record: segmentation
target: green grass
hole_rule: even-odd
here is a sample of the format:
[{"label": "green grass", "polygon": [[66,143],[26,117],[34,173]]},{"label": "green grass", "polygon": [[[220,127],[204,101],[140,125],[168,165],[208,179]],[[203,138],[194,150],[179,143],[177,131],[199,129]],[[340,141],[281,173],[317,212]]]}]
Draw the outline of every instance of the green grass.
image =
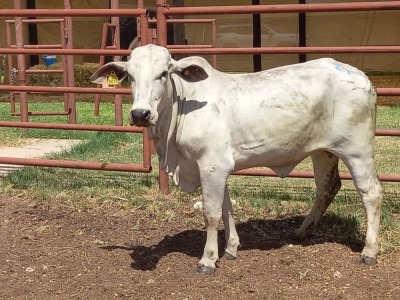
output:
[{"label": "green grass", "polygon": [[[14,190],[42,199],[58,199],[64,201],[76,200],[78,205],[85,206],[110,200],[126,199],[126,203],[134,205],[141,202],[138,196],[143,194],[144,190],[157,185],[155,174],[149,175],[124,173],[52,168],[27,167],[20,171],[15,172],[3,180],[3,186],[12,186]],[[0,128],[0,136],[4,146],[10,145],[14,146],[23,145],[27,138],[81,139],[83,142],[73,148],[68,152],[48,156],[48,158],[55,159],[88,161],[114,163],[127,163],[142,164],[142,154],[141,147],[142,139],[140,134],[105,132],[39,129]],[[79,124],[91,124],[114,125],[114,108],[112,103],[102,103],[99,117],[93,117],[93,103],[77,102],[77,120]],[[40,111],[47,110],[51,111],[62,110],[62,103],[34,103],[29,105],[30,111]],[[33,122],[67,123],[67,116],[35,116],[29,119]],[[9,104],[0,102],[0,120],[7,120],[18,121],[18,117],[12,117],[9,112]],[[130,105],[126,104],[123,109],[128,110]],[[131,193],[135,189],[138,193]],[[131,194],[127,195],[128,190]]]},{"label": "green grass", "polygon": [[378,107],[377,118],[377,128],[387,129],[400,128],[400,105],[395,105],[397,106],[380,106]]},{"label": "green grass", "polygon": [[[111,203],[123,207],[146,208],[154,218],[154,223],[163,222],[176,217],[176,210],[190,210],[194,197],[199,196],[199,191],[191,195],[180,192],[172,185],[170,197],[157,193],[158,185],[157,171],[148,174],[78,170],[71,169],[27,167],[0,180],[0,191],[4,195],[16,195],[34,198],[40,201],[60,201],[79,208],[95,207]],[[314,200],[314,181],[307,179],[284,179],[268,177],[255,177],[231,176],[228,181],[229,188],[232,198],[236,200],[235,217],[238,222],[261,219],[289,218],[307,214]],[[25,138],[60,138],[83,139],[83,143],[75,147],[71,151],[50,156],[54,159],[83,160],[106,162],[133,163],[141,163],[141,136],[136,134],[28,129],[18,129],[0,128],[1,144],[23,143]],[[330,207],[322,223],[315,234],[332,236],[334,240],[354,244],[363,244],[366,221],[361,202],[351,181],[343,181],[343,187]],[[382,252],[400,247],[400,192],[399,183],[383,183],[386,191],[383,205],[382,226]],[[400,173],[400,141],[398,137],[376,137],[376,156],[379,173]],[[113,124],[114,113],[112,103],[102,103],[100,117],[93,117],[93,103],[78,103],[78,124]],[[400,128],[400,106],[378,107],[377,128]],[[31,103],[30,110],[53,110],[60,109],[60,103]],[[18,120],[9,114],[9,106],[5,103],[0,103],[0,120]],[[32,121],[66,123],[66,117],[33,117]],[[297,170],[311,170],[311,160],[307,160],[298,166]],[[192,223],[190,218],[180,218],[183,223]],[[157,170],[157,159],[153,157],[153,167]],[[341,163],[340,170],[347,172],[346,167]],[[124,105],[125,115],[130,105]]]},{"label": "green grass", "polygon": [[[29,138],[29,137],[40,138],[80,139],[88,139],[97,133],[86,131],[62,130],[42,129],[18,129],[0,128],[0,134],[8,139]],[[114,125],[114,108],[112,103],[101,103],[100,108],[100,116],[96,118],[93,114],[94,103],[85,102],[77,102],[77,124],[84,124],[107,125]],[[29,104],[29,111],[63,111],[63,104],[55,102],[50,102],[42,103],[34,102]],[[68,119],[67,116],[31,116],[29,120],[33,122],[58,123],[67,123]],[[10,103],[0,103],[0,120],[5,121],[19,121],[20,117],[10,115]],[[129,109],[130,105],[126,104],[123,106],[126,111]],[[125,124],[128,120],[124,120]],[[18,105],[16,110],[19,110]],[[18,140],[17,144],[21,142]]]}]

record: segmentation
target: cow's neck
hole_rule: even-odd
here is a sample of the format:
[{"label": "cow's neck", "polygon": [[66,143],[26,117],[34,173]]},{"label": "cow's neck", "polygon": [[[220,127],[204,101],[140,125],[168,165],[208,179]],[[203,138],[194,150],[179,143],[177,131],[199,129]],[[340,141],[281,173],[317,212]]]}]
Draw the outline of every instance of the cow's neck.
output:
[{"label": "cow's neck", "polygon": [[161,106],[158,111],[159,114],[157,124],[150,129],[150,138],[154,139],[154,143],[160,162],[160,167],[168,172],[174,172],[176,165],[176,159],[170,155],[167,154],[171,153],[177,153],[176,148],[176,129],[179,109],[178,106],[179,103],[177,94],[177,90],[180,90],[180,85],[179,81],[175,81],[171,76],[167,83],[167,87],[163,97],[160,101]]}]

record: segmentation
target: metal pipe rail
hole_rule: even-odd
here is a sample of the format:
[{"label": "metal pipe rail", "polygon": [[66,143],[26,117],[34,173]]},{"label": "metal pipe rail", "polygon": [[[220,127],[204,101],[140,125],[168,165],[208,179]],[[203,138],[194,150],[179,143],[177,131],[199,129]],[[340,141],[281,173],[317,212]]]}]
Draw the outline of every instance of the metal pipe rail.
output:
[{"label": "metal pipe rail", "polygon": [[[233,175],[257,176],[262,176],[277,177],[276,172],[275,174],[272,170],[260,169],[244,169],[234,173]],[[310,171],[292,171],[285,177],[298,178],[314,178],[314,173]],[[396,182],[400,182],[400,176],[399,176],[395,174],[382,174],[378,176],[381,181]],[[351,180],[352,178],[350,173],[348,173],[340,172],[339,174],[341,179],[346,180]]]},{"label": "metal pipe rail", "polygon": [[278,13],[288,13],[325,12],[337,12],[364,11],[391,10],[400,9],[400,1],[392,1],[388,2],[369,2],[347,3],[319,3],[297,4],[258,5],[252,6],[253,5],[237,6],[221,6],[199,7],[171,7],[166,5],[162,8],[163,14],[167,16],[176,15],[203,15],[226,14],[254,14],[267,13],[271,14]]},{"label": "metal pipe rail", "polygon": [[145,166],[137,164],[106,163],[92,162],[82,161],[60,160],[34,159],[20,158],[0,157],[0,164],[23,165],[27,166],[48,167],[70,168],[77,169],[99,170],[108,171],[118,171],[133,172],[150,173],[153,167],[149,166]]},{"label": "metal pipe rail", "polygon": [[63,17],[86,16],[103,16],[107,17],[118,16],[128,16],[130,17],[135,16],[146,15],[147,11],[146,9],[65,9],[2,9],[0,11],[0,17],[41,17],[45,16],[47,17],[56,16]]},{"label": "metal pipe rail", "polygon": [[[23,23],[31,24],[42,23],[58,23],[66,21],[63,19],[23,19],[22,22]],[[6,23],[15,24],[15,20],[5,20]]]},{"label": "metal pipe rail", "polygon": [[137,126],[130,127],[126,126],[106,125],[96,125],[74,124],[68,124],[50,123],[32,122],[0,121],[0,127],[23,128],[49,129],[74,130],[99,131],[116,132],[139,133],[143,133],[144,131],[142,127],[135,127]]},{"label": "metal pipe rail", "polygon": [[131,95],[132,91],[131,89],[123,88],[98,88],[92,87],[94,88],[78,87],[58,87],[36,86],[24,86],[4,85],[0,85],[0,91],[28,92],[32,92],[39,93],[41,92],[46,93],[50,92],[59,93],[72,93],[103,94],[112,94]]},{"label": "metal pipe rail", "polygon": [[[172,49],[169,51],[173,54],[299,54],[301,53],[306,54],[310,53],[321,54],[344,53],[400,53],[400,46],[394,45],[396,46],[346,46],[328,47],[324,46],[308,47],[270,47],[248,48],[220,48],[202,49],[198,48],[186,49]],[[0,48],[0,53],[5,54],[49,54],[50,50],[51,54],[80,55],[119,55],[126,56],[130,54],[132,50],[121,50],[81,49],[54,49],[48,50],[42,49],[25,49],[21,48],[17,49],[4,48]]]},{"label": "metal pipe rail", "polygon": [[396,46],[340,46],[332,47],[320,46],[298,47],[270,47],[248,48],[223,48],[201,49],[194,48],[192,49],[174,49],[170,51],[173,54],[313,54],[311,53],[318,54],[349,53],[400,53],[400,46],[394,45]]},{"label": "metal pipe rail", "polygon": [[[127,132],[134,133],[141,133],[144,131],[142,127],[135,127],[108,125],[95,125],[73,124],[44,123],[38,122],[26,122],[4,121],[0,121],[0,127],[30,128],[56,129],[69,130],[77,130],[100,131]],[[400,129],[376,129],[375,134],[377,136],[400,136]]]},{"label": "metal pipe rail", "polygon": [[25,128],[50,129],[75,130],[98,131],[116,132],[139,133],[143,134],[143,165],[133,164],[121,164],[109,163],[89,162],[79,161],[57,160],[35,159],[0,157],[0,163],[6,164],[23,165],[46,167],[55,167],[66,168],[85,169],[96,170],[115,171],[140,172],[149,173],[152,169],[151,163],[150,142],[148,138],[147,130],[137,127],[118,126],[98,125],[70,124],[46,123],[25,122],[5,121],[0,121],[0,127]]},{"label": "metal pipe rail", "polygon": [[[391,1],[389,2],[370,2],[348,3],[329,3],[323,4],[319,3],[311,4],[294,4],[243,6],[223,6],[201,7],[173,7],[165,6],[162,13],[167,16],[174,15],[199,15],[222,14],[243,14],[272,13],[280,13],[319,12],[360,11],[388,10],[400,9],[400,1]],[[39,16],[61,16],[65,17],[80,16],[135,16],[146,15],[147,9],[97,9],[93,10],[85,9],[71,9],[67,10],[61,9],[1,9],[0,16],[20,17]]]},{"label": "metal pipe rail", "polygon": [[[66,93],[84,93],[93,94],[97,93],[102,94],[117,94],[130,95],[132,92],[130,88],[101,88],[75,87],[58,87],[36,86],[24,86],[4,85],[0,85],[0,91],[30,92],[34,92],[38,93],[43,92]],[[377,94],[380,96],[400,96],[400,88],[377,88]]]}]

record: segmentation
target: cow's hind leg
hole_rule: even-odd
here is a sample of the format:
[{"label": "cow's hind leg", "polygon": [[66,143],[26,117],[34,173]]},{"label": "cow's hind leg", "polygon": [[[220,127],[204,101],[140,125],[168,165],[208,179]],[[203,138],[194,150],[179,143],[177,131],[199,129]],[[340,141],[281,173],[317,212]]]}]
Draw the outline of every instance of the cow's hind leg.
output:
[{"label": "cow's hind leg", "polygon": [[361,257],[364,263],[368,265],[372,265],[376,263],[376,258],[379,251],[379,231],[381,211],[381,207],[383,195],[383,189],[376,172],[375,164],[372,152],[372,149],[367,149],[363,148],[361,153],[343,159],[344,162],[350,170],[356,188],[362,200],[363,205],[367,218],[367,230],[365,244]]},{"label": "cow's hind leg", "polygon": [[313,164],[316,187],[316,198],[311,211],[302,224],[295,232],[296,238],[303,239],[311,234],[316,226],[320,221],[335,196],[340,189],[341,185],[338,169],[338,157],[326,151],[319,151],[312,154],[311,156]]},{"label": "cow's hind leg", "polygon": [[232,204],[227,187],[225,187],[222,215],[224,225],[225,233],[225,241],[226,245],[225,252],[223,259],[230,260],[237,258],[237,250],[239,243],[239,238],[235,227],[234,220],[232,216],[232,210],[233,212]]}]

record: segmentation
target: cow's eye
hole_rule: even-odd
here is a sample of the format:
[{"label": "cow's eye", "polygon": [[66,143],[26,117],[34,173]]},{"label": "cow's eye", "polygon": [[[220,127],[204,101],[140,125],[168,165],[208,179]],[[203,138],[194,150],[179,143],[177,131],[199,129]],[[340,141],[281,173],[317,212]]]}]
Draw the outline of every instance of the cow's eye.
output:
[{"label": "cow's eye", "polygon": [[168,71],[164,71],[160,74],[159,79],[166,78],[166,77],[168,73]]}]

